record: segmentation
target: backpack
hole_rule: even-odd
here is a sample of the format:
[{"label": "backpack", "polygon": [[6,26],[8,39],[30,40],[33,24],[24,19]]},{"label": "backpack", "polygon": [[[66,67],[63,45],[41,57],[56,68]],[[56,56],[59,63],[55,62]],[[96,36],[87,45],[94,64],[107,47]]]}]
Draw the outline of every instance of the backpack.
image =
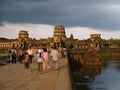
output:
[{"label": "backpack", "polygon": [[42,57],[42,53],[39,53],[39,57]]}]

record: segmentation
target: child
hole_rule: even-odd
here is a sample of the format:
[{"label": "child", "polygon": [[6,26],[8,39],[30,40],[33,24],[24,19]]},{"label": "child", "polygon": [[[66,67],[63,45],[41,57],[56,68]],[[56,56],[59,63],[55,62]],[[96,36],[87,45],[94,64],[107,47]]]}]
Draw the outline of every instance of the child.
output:
[{"label": "child", "polygon": [[27,53],[25,53],[24,62],[24,67],[25,65],[26,72],[30,71],[30,68],[29,65],[30,67],[29,62],[29,54]]},{"label": "child", "polygon": [[43,56],[42,52],[38,52],[37,57],[38,70],[38,73],[41,74],[42,74],[43,68]]}]

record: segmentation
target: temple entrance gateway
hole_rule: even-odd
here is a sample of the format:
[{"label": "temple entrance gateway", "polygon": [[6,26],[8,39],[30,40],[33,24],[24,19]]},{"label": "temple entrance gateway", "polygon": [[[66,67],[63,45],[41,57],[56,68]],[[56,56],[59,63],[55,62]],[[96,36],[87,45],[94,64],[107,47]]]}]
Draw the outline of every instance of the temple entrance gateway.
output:
[{"label": "temple entrance gateway", "polygon": [[30,46],[29,39],[29,35],[27,31],[22,30],[22,31],[19,32],[18,41],[18,47],[24,49],[25,50],[29,48]]},{"label": "temple entrance gateway", "polygon": [[54,42],[55,46],[58,47],[64,47],[65,42],[66,40],[66,36],[65,29],[63,25],[57,25],[56,27],[55,25],[54,32],[54,36],[53,34]]}]

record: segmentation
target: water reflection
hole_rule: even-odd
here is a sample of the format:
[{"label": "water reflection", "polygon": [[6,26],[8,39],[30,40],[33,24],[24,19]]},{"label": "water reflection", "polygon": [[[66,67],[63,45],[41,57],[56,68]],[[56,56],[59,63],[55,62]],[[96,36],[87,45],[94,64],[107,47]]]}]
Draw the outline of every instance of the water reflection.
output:
[{"label": "water reflection", "polygon": [[73,76],[74,82],[75,82],[76,90],[119,90],[120,86],[119,84],[120,82],[120,57],[116,57],[114,58],[112,57],[109,61],[108,59],[103,61],[103,65],[102,66],[92,65],[81,65],[80,62],[81,56],[79,55],[70,55],[69,61],[71,68]]},{"label": "water reflection", "polygon": [[79,69],[77,69],[73,72],[74,80],[77,90],[81,89],[82,90],[91,90],[91,86],[95,79],[95,76],[99,75],[101,72],[101,67],[99,66],[80,66]]}]

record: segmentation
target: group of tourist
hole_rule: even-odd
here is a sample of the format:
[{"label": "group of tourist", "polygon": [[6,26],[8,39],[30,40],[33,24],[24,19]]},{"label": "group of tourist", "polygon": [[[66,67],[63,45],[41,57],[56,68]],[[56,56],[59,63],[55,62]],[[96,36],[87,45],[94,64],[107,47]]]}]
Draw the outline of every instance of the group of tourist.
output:
[{"label": "group of tourist", "polygon": [[17,51],[14,49],[10,50],[9,49],[8,57],[11,62],[12,60],[12,64],[16,63],[17,55]]},{"label": "group of tourist", "polygon": [[[59,47],[58,49],[54,47],[50,49],[45,48],[33,49],[29,48],[28,50],[24,51],[21,49],[20,49],[17,51],[14,49],[10,51],[9,52],[9,57],[12,62],[12,64],[16,63],[17,60],[21,63],[25,62],[24,63],[25,71],[28,72],[30,71],[30,65],[33,61],[33,60],[37,62],[38,73],[41,74],[42,74],[43,70],[47,70],[51,68],[50,63],[51,60],[53,64],[52,63],[53,70],[57,70],[58,68],[58,57],[60,54]],[[62,56],[62,52],[61,50],[61,54]]]}]

